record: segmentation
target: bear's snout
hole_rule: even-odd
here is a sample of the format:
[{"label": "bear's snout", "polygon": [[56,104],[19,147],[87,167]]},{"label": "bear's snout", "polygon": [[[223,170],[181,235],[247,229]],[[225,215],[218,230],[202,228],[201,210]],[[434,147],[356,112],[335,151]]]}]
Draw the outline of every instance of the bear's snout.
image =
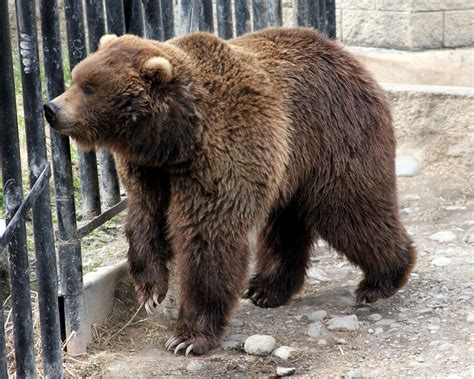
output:
[{"label": "bear's snout", "polygon": [[43,105],[45,117],[50,126],[54,128],[56,126],[58,109],[60,109],[51,101]]}]

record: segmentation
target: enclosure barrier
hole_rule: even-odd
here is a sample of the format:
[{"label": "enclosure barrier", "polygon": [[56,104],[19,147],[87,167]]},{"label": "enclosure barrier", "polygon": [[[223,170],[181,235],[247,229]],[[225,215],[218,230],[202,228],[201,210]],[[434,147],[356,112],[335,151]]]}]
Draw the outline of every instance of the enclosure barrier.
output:
[{"label": "enclosure barrier", "polygon": [[[20,148],[8,3],[0,0],[0,151],[3,180],[3,201],[7,227],[0,235],[0,254],[8,253],[8,272],[14,342],[14,361],[17,378],[35,378],[37,373],[30,292],[30,281],[25,220],[31,208],[32,214],[41,341],[42,364],[44,376],[50,378],[63,378],[62,353],[61,344],[65,341],[68,354],[84,353],[86,349],[83,326],[83,280],[82,276],[81,239],[126,208],[128,200],[120,198],[120,188],[113,157],[108,151],[100,149],[97,157],[95,152],[78,152],[82,216],[89,222],[78,227],[75,205],[70,143],[68,138],[51,131],[50,136],[57,220],[54,234],[49,182],[51,171],[48,160],[45,126],[42,107],[43,98],[38,47],[38,32],[42,37],[42,48],[47,98],[51,99],[64,92],[65,84],[58,5],[57,0],[40,0],[40,30],[37,31],[36,5],[34,0],[15,0],[17,27],[30,190],[24,199],[23,190]],[[227,39],[255,30],[282,25],[282,0],[178,0],[178,22],[175,26],[174,0],[85,0],[85,13],[82,0],[64,0],[69,65],[71,70],[90,52],[97,50],[100,37],[107,32],[119,35],[129,33],[165,41],[177,34],[182,35],[196,31],[216,32],[221,37]],[[316,28],[335,39],[335,0],[293,0],[294,24]],[[7,352],[4,325],[3,295],[6,283],[0,282],[0,378],[7,378],[12,352]]]}]

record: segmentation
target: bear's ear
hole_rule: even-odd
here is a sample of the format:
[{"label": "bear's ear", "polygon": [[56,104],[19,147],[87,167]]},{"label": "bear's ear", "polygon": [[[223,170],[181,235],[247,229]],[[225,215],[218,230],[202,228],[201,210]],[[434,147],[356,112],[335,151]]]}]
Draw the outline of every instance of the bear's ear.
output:
[{"label": "bear's ear", "polygon": [[98,47],[98,50],[102,50],[106,48],[110,43],[118,38],[115,34],[105,34],[107,35],[103,35],[100,39]]},{"label": "bear's ear", "polygon": [[154,81],[158,81],[163,83],[167,83],[171,81],[173,77],[173,69],[171,63],[166,58],[162,57],[152,57],[145,61],[142,67],[142,74],[147,78]]}]

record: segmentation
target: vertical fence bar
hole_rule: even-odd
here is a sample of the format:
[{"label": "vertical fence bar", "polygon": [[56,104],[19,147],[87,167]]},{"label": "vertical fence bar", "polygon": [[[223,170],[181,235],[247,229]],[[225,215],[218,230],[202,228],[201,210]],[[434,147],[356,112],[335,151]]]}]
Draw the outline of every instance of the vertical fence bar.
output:
[{"label": "vertical fence bar", "polygon": [[[58,252],[61,276],[71,277],[81,285],[79,293],[82,293],[82,279],[81,246],[77,236],[76,212],[73,192],[74,192],[69,138],[50,130],[55,190],[56,196],[56,207],[58,231]],[[57,0],[41,0],[41,18],[43,41],[44,62],[48,99],[52,99],[64,92],[64,78],[59,20]],[[72,257],[75,257],[75,261],[79,260],[80,266],[76,267],[71,266]],[[62,292],[69,293],[69,289]],[[63,278],[60,282],[66,282]],[[69,274],[72,270],[73,275]],[[65,270],[67,274],[63,275]]]},{"label": "vertical fence bar", "polygon": [[251,26],[250,13],[247,0],[235,0],[234,4],[235,8],[236,28],[236,35],[238,36],[242,35],[251,31]]},{"label": "vertical fence bar", "polygon": [[335,0],[320,0],[319,3],[320,7],[319,8],[319,22],[320,30],[324,33],[330,38],[335,39],[336,37],[336,19],[335,4]]},{"label": "vertical fence bar", "polygon": [[277,27],[281,27],[283,22],[282,17],[282,4],[281,0],[269,0],[268,6],[269,10],[269,26]]},{"label": "vertical fence bar", "polygon": [[199,30],[205,32],[213,33],[214,31],[213,13],[212,0],[200,0],[199,9]]},{"label": "vertical fence bar", "polygon": [[[79,354],[86,351],[83,328],[81,321],[83,317],[83,292],[82,261],[80,243],[77,239],[76,222],[68,218],[73,216],[69,214],[67,218],[59,219],[58,231],[61,239],[59,253],[60,285],[60,293],[63,299],[66,338],[71,337],[67,346],[68,354]],[[87,54],[85,36],[82,0],[64,0],[68,41],[69,62],[72,70]],[[94,193],[99,200],[98,192],[97,167],[94,153],[83,154],[79,153],[81,189],[83,191],[83,181],[90,177],[84,167],[84,161],[83,156],[90,157],[90,168],[96,170],[92,174]],[[92,199],[86,199],[90,205]],[[81,201],[84,202],[84,196]]]},{"label": "vertical fence bar", "polygon": [[[11,219],[22,202],[22,183],[21,166],[14,83],[13,74],[8,6],[7,1],[0,1],[0,131],[2,150],[2,166],[4,193],[4,204],[7,222]],[[9,245],[9,270],[11,289],[12,317],[14,329],[14,338],[15,356],[17,371],[17,377],[35,378],[35,360],[32,315],[30,296],[30,286],[25,223],[21,222],[15,233],[15,236]]]},{"label": "vertical fence bar", "polygon": [[320,1],[324,1],[322,0],[313,0],[308,2],[308,20],[309,26],[319,30],[320,29],[319,20],[320,22],[320,17],[319,13],[320,9]]},{"label": "vertical fence bar", "polygon": [[[62,361],[60,331],[56,264],[50,195],[48,190],[43,190],[32,207],[36,263],[37,280],[43,364],[45,377],[62,377]],[[23,94],[23,99],[30,182],[31,187],[35,184],[44,168],[48,165],[43,113],[42,106],[42,94],[37,41],[35,0],[16,0],[17,19],[19,38],[19,49],[21,57],[21,71]]]},{"label": "vertical fence bar", "polygon": [[108,33],[112,34],[116,34],[118,36],[125,34],[125,24],[124,7],[123,0],[105,0],[106,15],[107,21],[107,29]]},{"label": "vertical fence bar", "polygon": [[143,4],[144,15],[145,21],[145,32],[147,38],[162,41],[164,37],[163,36],[163,22],[162,15],[161,4],[160,0],[142,0]]},{"label": "vertical fence bar", "polygon": [[[7,359],[6,344],[5,337],[4,318],[3,313],[4,315],[3,302],[3,279],[0,275],[0,378],[8,378],[8,368]],[[0,255],[6,252],[0,251]],[[1,18],[0,20],[4,21]]]},{"label": "vertical fence bar", "polygon": [[[120,192],[118,176],[113,155],[108,151],[106,149],[100,148],[98,152],[99,154],[100,186],[102,197],[102,202],[109,208],[120,201]],[[97,50],[100,39],[106,33],[105,28],[105,20],[103,4],[103,0],[86,0],[86,8],[88,31],[89,50],[94,53]]]},{"label": "vertical fence bar", "polygon": [[[141,0],[124,0],[125,24],[127,33],[136,35],[142,37],[146,36],[145,35],[142,4]],[[173,1],[169,0],[167,1]]]},{"label": "vertical fence bar", "polygon": [[232,7],[231,0],[217,0],[216,3],[218,34],[220,38],[227,39],[231,39],[233,36],[232,11]]},{"label": "vertical fence bar", "polygon": [[256,31],[268,27],[268,15],[269,17],[268,1],[252,0],[253,18],[253,27],[254,31]]},{"label": "vertical fence bar", "polygon": [[174,15],[173,0],[161,0],[161,4],[163,23],[163,32],[165,41],[174,37],[175,36],[174,21]]},{"label": "vertical fence bar", "polygon": [[182,36],[183,35],[197,31],[199,26],[198,19],[197,5],[200,4],[195,0],[178,0],[178,9],[179,27],[178,34]]},{"label": "vertical fence bar", "polygon": [[293,7],[294,21],[295,25],[300,26],[308,26],[309,24],[309,6],[308,2],[310,2],[313,0],[293,0]]},{"label": "vertical fence bar", "polygon": [[[95,152],[86,152],[78,151],[80,175],[81,206],[84,217],[89,218],[101,213],[100,196],[97,166],[97,161]],[[69,59],[71,70],[87,55],[84,24],[83,9],[81,0],[64,0],[68,41]]]}]

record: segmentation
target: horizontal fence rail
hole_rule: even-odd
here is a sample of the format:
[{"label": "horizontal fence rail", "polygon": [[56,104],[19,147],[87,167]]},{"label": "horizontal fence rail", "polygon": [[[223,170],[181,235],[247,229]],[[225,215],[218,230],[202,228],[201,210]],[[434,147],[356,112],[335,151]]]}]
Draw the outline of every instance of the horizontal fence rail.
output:
[{"label": "horizontal fence rail", "polygon": [[[18,36],[10,36],[8,1],[0,1],[0,154],[3,184],[3,199],[6,227],[0,235],[0,257],[8,254],[8,282],[0,281],[0,378],[5,378],[14,370],[17,378],[35,378],[41,366],[44,377],[59,378],[64,377],[61,344],[67,341],[67,354],[80,354],[85,352],[83,281],[81,239],[127,208],[128,200],[122,196],[113,154],[104,149],[88,152],[77,152],[77,162],[73,162],[70,139],[53,131],[46,132],[42,106],[45,99],[43,86],[48,100],[53,99],[65,90],[66,75],[90,53],[97,50],[100,37],[106,33],[121,35],[128,33],[160,41],[197,31],[215,33],[224,40],[237,37],[249,32],[283,25],[283,6],[280,0],[64,0],[65,25],[60,22],[58,0],[37,0],[40,8],[37,16],[36,0],[15,0]],[[335,38],[335,0],[293,0],[293,24],[316,28],[331,38]],[[22,99],[21,103],[26,144],[30,189],[24,188],[14,75],[14,58],[11,37],[17,38],[19,56]],[[3,290],[10,291],[13,329],[14,361],[7,350],[3,314]],[[41,340],[41,361],[35,351],[31,295],[31,285],[37,289]],[[30,278],[26,228],[31,211],[36,273],[34,281]],[[73,173],[77,164],[79,173],[80,212],[76,212]],[[67,47],[68,67],[64,67],[63,45]],[[40,66],[43,62],[45,83],[41,83]],[[42,39],[42,59],[38,50],[38,38]],[[52,203],[50,185],[53,177],[54,199]],[[62,41],[61,28],[67,33],[66,41]],[[54,225],[52,213],[54,207],[57,218]],[[48,154],[46,138],[49,134],[50,141]]]}]

